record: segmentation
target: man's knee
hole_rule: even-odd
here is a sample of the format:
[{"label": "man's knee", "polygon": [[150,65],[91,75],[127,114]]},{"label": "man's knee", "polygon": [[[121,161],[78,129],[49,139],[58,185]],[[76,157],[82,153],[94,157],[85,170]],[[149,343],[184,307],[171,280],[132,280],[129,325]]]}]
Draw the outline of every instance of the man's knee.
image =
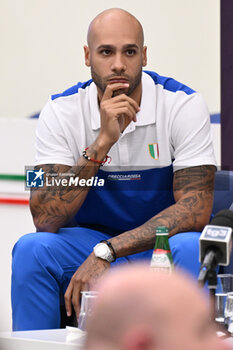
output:
[{"label": "man's knee", "polygon": [[199,259],[199,244],[200,232],[186,232],[184,233],[180,233],[170,238],[169,241],[171,249],[174,262],[176,266],[181,268],[189,272],[196,277],[198,275],[200,266]]},{"label": "man's knee", "polygon": [[49,240],[47,236],[50,234],[42,232],[43,233],[33,233],[27,234],[19,238],[14,247],[12,253],[12,271],[17,270],[17,272],[28,272],[33,270],[39,262],[43,257],[45,248],[49,243],[50,239]]},{"label": "man's knee", "polygon": [[200,234],[199,232],[187,232],[183,233],[180,233],[173,236],[169,239],[169,242],[172,250],[176,253],[179,251],[184,252],[182,251],[192,252],[196,252],[199,246],[199,242]]},{"label": "man's knee", "polygon": [[27,255],[29,254],[34,250],[39,248],[43,242],[43,233],[30,233],[25,235],[24,235],[21,237],[19,239],[16,243],[13,249],[13,257],[15,254],[22,253]]}]

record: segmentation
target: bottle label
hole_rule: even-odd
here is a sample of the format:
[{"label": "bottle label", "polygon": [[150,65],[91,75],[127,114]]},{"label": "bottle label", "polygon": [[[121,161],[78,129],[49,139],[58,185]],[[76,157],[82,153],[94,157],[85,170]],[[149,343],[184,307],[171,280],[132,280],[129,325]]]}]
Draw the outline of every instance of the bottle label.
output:
[{"label": "bottle label", "polygon": [[153,254],[167,254],[172,252],[170,250],[158,249],[154,249],[153,252]]},{"label": "bottle label", "polygon": [[[172,265],[170,260],[167,254],[168,251],[163,250],[163,252],[159,252],[159,253],[155,250],[152,256],[151,262],[151,266],[152,268],[156,268],[156,271],[166,271],[170,272],[172,269]],[[161,251],[160,248],[159,251]]]}]

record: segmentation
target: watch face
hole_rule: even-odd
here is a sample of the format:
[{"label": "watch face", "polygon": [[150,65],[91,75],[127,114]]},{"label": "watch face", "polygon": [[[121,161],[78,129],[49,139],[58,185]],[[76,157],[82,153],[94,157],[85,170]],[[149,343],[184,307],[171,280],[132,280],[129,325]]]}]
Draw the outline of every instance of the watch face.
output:
[{"label": "watch face", "polygon": [[108,252],[108,247],[104,244],[98,244],[95,249],[95,254],[100,257],[105,256]]},{"label": "watch face", "polygon": [[94,248],[94,252],[95,256],[103,259],[109,261],[107,262],[112,262],[113,260],[113,258],[109,246],[104,243],[98,243]]}]

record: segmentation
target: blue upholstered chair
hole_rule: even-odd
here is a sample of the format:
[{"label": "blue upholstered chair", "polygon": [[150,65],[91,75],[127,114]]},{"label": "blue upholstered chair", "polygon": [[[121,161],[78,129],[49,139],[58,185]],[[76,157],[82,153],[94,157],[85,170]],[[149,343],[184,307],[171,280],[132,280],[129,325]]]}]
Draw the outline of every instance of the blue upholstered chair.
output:
[{"label": "blue upholstered chair", "polygon": [[216,174],[215,178],[214,197],[213,214],[215,214],[221,210],[224,209],[229,209],[233,202],[233,171],[227,171],[223,170],[221,171],[217,171]]},{"label": "blue upholstered chair", "polygon": [[[215,184],[214,197],[213,214],[217,214],[220,210],[225,209],[229,209],[233,203],[233,171],[227,171],[222,170],[222,171],[216,171]],[[222,272],[227,273],[233,273],[233,251],[231,255],[231,260],[229,266],[225,267],[222,268]]]}]

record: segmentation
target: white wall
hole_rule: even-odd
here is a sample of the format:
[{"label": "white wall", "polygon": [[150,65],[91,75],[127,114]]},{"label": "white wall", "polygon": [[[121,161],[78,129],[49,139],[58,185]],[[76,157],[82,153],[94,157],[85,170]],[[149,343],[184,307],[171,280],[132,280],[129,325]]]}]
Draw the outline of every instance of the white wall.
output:
[{"label": "white wall", "polygon": [[219,51],[219,0],[146,0],[142,1],[128,0],[106,0],[92,1],[70,0],[0,0],[0,74],[1,78],[0,91],[0,116],[13,117],[22,117],[27,116],[41,109],[50,94],[62,91],[75,83],[89,78],[89,70],[84,65],[82,48],[86,41],[86,33],[88,24],[95,15],[106,8],[115,7],[121,7],[133,13],[143,23],[149,59],[147,68],[165,75],[170,75],[194,88],[203,94],[211,112],[220,112]]},{"label": "white wall", "polygon": [[[35,154],[35,131],[37,123],[37,119],[23,118],[12,118],[2,117],[0,120],[0,152],[1,156],[0,167],[0,174],[25,174],[25,166],[31,166],[34,164]],[[1,192],[1,182],[0,184],[0,194]]]}]

